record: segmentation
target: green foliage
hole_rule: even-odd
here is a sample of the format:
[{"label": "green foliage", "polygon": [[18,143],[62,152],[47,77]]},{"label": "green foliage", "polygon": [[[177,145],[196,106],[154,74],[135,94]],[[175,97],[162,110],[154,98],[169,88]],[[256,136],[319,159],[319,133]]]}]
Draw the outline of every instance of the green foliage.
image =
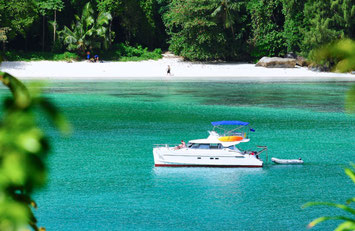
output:
[{"label": "green foliage", "polygon": [[347,113],[351,114],[355,114],[355,85],[353,85],[351,89],[347,92],[345,100],[345,109]]},{"label": "green foliage", "polygon": [[32,212],[31,207],[37,208],[35,203],[31,198],[32,193],[43,186],[46,181],[47,173],[45,163],[45,159],[49,151],[49,143],[44,133],[37,124],[36,115],[35,111],[39,108],[43,109],[48,115],[59,129],[64,133],[70,133],[70,127],[63,115],[59,113],[55,106],[51,102],[44,98],[40,97],[39,87],[34,88],[30,91],[18,80],[12,76],[6,73],[0,73],[0,79],[4,85],[8,87],[11,92],[13,97],[7,98],[4,103],[4,111],[2,120],[0,126],[0,230],[9,231],[22,229],[29,225],[35,230],[39,230],[36,224],[37,221]]},{"label": "green foliage", "polygon": [[[310,223],[309,223],[308,227],[311,228],[320,223],[329,220],[337,220],[344,221],[340,224],[339,224],[335,231],[350,231],[355,230],[355,209],[348,206],[350,204],[354,202],[355,202],[355,197],[348,199],[346,202],[347,205],[338,204],[326,202],[310,202],[303,205],[303,208],[308,208],[306,207],[322,205],[333,207],[340,209],[344,212],[349,214],[350,217],[344,216],[326,216],[320,217],[314,220]],[[345,172],[350,178],[353,182],[355,185],[355,165],[353,164],[352,163],[352,168],[347,168],[346,167]]]},{"label": "green foliage", "polygon": [[344,30],[344,32],[345,36],[353,38],[355,37],[355,29],[354,31],[355,23],[355,5],[353,0],[331,0],[331,10],[333,10],[333,12],[336,12],[333,16],[337,26],[336,28],[338,29],[340,28]]},{"label": "green foliage", "polygon": [[27,34],[31,26],[38,17],[36,11],[36,5],[34,1],[30,0],[0,0],[0,27],[8,27],[12,29],[8,34],[9,39],[13,39],[16,35],[20,35],[26,38]]},{"label": "green foliage", "polygon": [[62,0],[36,0],[37,5],[40,13],[42,14],[40,15],[47,15],[48,13],[48,11],[60,11],[64,8],[64,4]]},{"label": "green foliage", "polygon": [[[42,51],[50,47],[52,51],[59,52],[63,51],[63,42],[67,50],[76,52],[81,55],[87,50],[98,53],[111,47],[116,43],[139,44],[152,50],[156,48],[166,49],[168,47],[174,53],[190,60],[254,60],[264,56],[282,56],[289,52],[293,52],[308,57],[310,52],[330,42],[343,38],[355,39],[355,7],[354,0],[201,0],[94,0],[87,1],[70,0],[0,0],[0,41],[3,41],[3,51],[6,45],[12,49],[37,51],[42,44]],[[60,44],[57,39],[57,27],[62,29],[59,34],[62,39]],[[47,17],[51,17],[49,29],[45,23]],[[78,11],[83,13],[79,16],[74,15]],[[47,29],[52,30],[52,35],[48,33]]]},{"label": "green foliage", "polygon": [[9,61],[37,61],[44,60],[63,61],[80,60],[80,58],[77,54],[69,52],[60,53],[44,52],[33,52],[13,51],[6,51],[3,56]]},{"label": "green foliage", "polygon": [[324,45],[341,38],[354,36],[354,31],[350,29],[355,27],[354,16],[355,18],[355,8],[353,0],[334,0],[328,1],[308,0],[304,8],[304,22],[305,26],[302,30],[304,34],[304,40],[302,43],[302,49],[305,54]]},{"label": "green foliage", "polygon": [[154,60],[160,59],[162,57],[162,53],[161,49],[156,49],[152,51],[148,51],[148,48],[143,48],[140,44],[136,47],[130,46],[126,44],[122,43],[113,46],[113,48],[106,52],[101,55],[101,57],[105,60],[110,60],[131,61],[137,61],[153,59]]},{"label": "green foliage", "polygon": [[172,0],[169,6],[170,10],[164,16],[165,24],[171,37],[170,42],[170,50],[176,54],[184,57],[190,60],[216,60],[220,59],[227,60],[233,60],[237,58],[240,53],[242,46],[240,46],[243,36],[243,28],[239,28],[238,34],[234,34],[234,26],[244,24],[246,19],[242,17],[238,17],[245,8],[245,1],[231,1],[209,0],[198,1],[198,0],[187,1],[179,0]]},{"label": "green foliage", "polygon": [[122,14],[123,8],[123,1],[121,0],[96,0],[98,5],[97,5],[99,12],[110,12],[113,17],[118,15]]},{"label": "green foliage", "polygon": [[336,72],[347,72],[355,70],[355,41],[348,39],[344,39],[326,45],[316,50],[312,51],[310,55],[310,59],[318,65],[326,66]]},{"label": "green foliage", "polygon": [[7,33],[12,29],[8,27],[2,27],[4,28],[0,28],[0,42],[4,43],[3,44],[3,50],[5,50],[5,45],[8,41]]},{"label": "green foliage", "polygon": [[304,26],[303,18],[304,18],[303,12],[304,10],[304,5],[307,0],[283,0],[283,11],[282,11],[285,16],[284,31],[283,31],[287,52],[300,52],[300,46],[303,39],[303,35],[301,30]]},{"label": "green foliage", "polygon": [[251,54],[253,57],[270,56],[281,56],[285,55],[286,47],[286,42],[283,29],[285,17],[282,11],[283,9],[283,5],[281,0],[261,1],[257,0],[249,1],[248,7],[251,17],[252,23],[252,37],[250,41],[254,48]]},{"label": "green foliage", "polygon": [[161,22],[161,17],[158,13],[158,6],[156,0],[125,0],[122,5],[123,9],[119,17],[120,24],[123,30],[122,34],[125,38],[122,38],[132,44],[141,44],[151,48],[160,46],[164,43],[165,35],[164,28]]},{"label": "green foliage", "polygon": [[63,30],[59,32],[60,37],[61,37],[66,45],[69,51],[76,51],[79,53],[84,53],[88,49],[92,49],[96,48],[103,49],[107,49],[108,41],[109,36],[108,35],[107,25],[112,18],[111,14],[107,12],[100,12],[95,21],[94,16],[94,11],[89,1],[84,7],[82,13],[81,17],[75,15],[76,22],[72,24],[71,29],[65,26]]}]

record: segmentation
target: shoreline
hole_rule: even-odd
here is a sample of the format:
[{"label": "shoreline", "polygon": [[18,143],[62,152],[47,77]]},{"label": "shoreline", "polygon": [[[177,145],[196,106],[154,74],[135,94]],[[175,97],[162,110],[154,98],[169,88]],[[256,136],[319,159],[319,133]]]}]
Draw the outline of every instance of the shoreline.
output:
[{"label": "shoreline", "polygon": [[[0,70],[8,73],[22,80],[81,80],[85,81],[102,80],[154,80],[185,81],[202,81],[206,80],[227,81],[305,81],[355,81],[355,75],[348,73],[317,72],[309,70],[307,67],[285,68],[273,68],[257,67],[253,64],[239,63],[197,63],[185,61],[177,57],[163,57],[162,59],[133,62],[114,62],[92,63],[85,61],[72,62],[58,61],[32,61],[28,62],[22,61],[1,62]],[[170,65],[172,75],[168,76],[166,73],[168,64]]]}]

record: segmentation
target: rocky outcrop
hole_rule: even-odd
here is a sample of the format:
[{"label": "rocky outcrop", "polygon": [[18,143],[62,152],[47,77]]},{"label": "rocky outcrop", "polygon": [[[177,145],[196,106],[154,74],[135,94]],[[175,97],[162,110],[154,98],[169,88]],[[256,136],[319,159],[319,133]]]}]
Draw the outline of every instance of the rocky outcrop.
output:
[{"label": "rocky outcrop", "polygon": [[297,65],[302,67],[310,65],[309,64],[309,63],[305,58],[301,56],[297,56],[296,61],[296,63]]},{"label": "rocky outcrop", "polygon": [[296,64],[296,59],[287,58],[271,57],[262,57],[264,58],[260,59],[256,66],[260,66],[270,68],[294,68]]}]

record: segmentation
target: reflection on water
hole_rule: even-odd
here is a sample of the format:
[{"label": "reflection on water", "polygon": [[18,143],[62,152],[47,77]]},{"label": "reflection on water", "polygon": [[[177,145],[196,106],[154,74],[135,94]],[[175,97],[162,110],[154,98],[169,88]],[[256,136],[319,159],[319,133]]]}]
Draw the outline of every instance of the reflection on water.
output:
[{"label": "reflection on water", "polygon": [[241,169],[235,168],[209,168],[189,167],[185,168],[163,167],[158,168],[153,168],[152,172],[153,176],[157,179],[162,179],[167,178],[165,179],[173,180],[174,178],[179,179],[183,179],[196,180],[216,182],[224,184],[232,183],[236,183],[241,178],[247,176],[263,174],[265,173],[262,168],[239,168]]},{"label": "reflection on water", "polygon": [[47,92],[54,93],[66,93],[75,92],[81,94],[106,94],[121,98],[130,98],[153,102],[160,99],[168,99],[175,102],[194,103],[196,102],[209,105],[249,106],[291,108],[305,108],[317,111],[344,111],[344,97],[345,93],[353,83],[345,82],[326,82],[314,83],[310,82],[304,83],[280,82],[282,83],[266,82],[172,82],[146,81],[129,82],[123,81],[121,82],[87,82],[57,83],[53,86],[47,89]]}]

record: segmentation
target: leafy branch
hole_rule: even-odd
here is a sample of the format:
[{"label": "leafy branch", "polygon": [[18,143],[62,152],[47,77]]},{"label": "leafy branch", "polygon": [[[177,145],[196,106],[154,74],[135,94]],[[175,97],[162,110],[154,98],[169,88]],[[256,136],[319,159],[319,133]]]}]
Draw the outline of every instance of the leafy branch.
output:
[{"label": "leafy branch", "polygon": [[[309,202],[302,206],[302,208],[305,208],[313,206],[325,206],[334,207],[340,209],[345,212],[346,212],[352,216],[353,217],[339,216],[326,216],[320,217],[314,220],[308,224],[308,228],[311,228],[320,223],[329,220],[338,220],[343,221],[343,222],[339,224],[335,231],[350,231],[355,230],[355,209],[347,206],[353,202],[355,202],[355,198],[351,198],[346,201],[346,205],[327,202]],[[345,173],[350,177],[354,184],[355,184],[355,164],[352,164],[352,168],[347,168],[345,169]]]},{"label": "leafy branch", "polygon": [[40,93],[39,88],[29,89],[19,80],[7,73],[0,73],[0,79],[3,84],[8,87],[13,96],[4,99],[4,111],[2,120],[0,122],[0,230],[9,231],[18,230],[29,225],[34,231],[41,230],[37,225],[37,220],[32,212],[32,208],[37,208],[36,204],[32,199],[32,193],[44,186],[46,182],[47,174],[45,159],[50,150],[50,146],[47,137],[37,124],[35,111],[38,109],[43,109],[54,124],[63,134],[69,134],[71,129],[69,124],[65,118],[54,105],[47,99],[40,97]]}]

